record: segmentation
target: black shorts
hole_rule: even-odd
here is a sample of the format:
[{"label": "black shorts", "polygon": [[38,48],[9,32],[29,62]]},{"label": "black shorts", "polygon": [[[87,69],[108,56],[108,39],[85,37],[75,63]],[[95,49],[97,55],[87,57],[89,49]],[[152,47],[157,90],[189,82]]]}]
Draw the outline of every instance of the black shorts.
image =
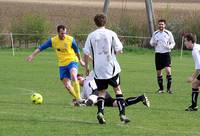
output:
[{"label": "black shorts", "polygon": [[169,52],[165,53],[156,53],[155,56],[155,62],[156,70],[161,70],[166,67],[171,67],[171,57]]},{"label": "black shorts", "polygon": [[200,73],[197,77],[198,80],[200,80]]},{"label": "black shorts", "polygon": [[[113,107],[113,102],[114,104],[115,99],[111,97],[111,95],[106,91],[105,97],[104,106],[109,107]],[[91,94],[98,96],[98,91],[96,90]]]},{"label": "black shorts", "polygon": [[108,88],[108,85],[110,85],[115,88],[119,85],[120,85],[120,77],[118,73],[117,75],[109,79],[95,79],[95,80],[98,90],[104,90]]}]

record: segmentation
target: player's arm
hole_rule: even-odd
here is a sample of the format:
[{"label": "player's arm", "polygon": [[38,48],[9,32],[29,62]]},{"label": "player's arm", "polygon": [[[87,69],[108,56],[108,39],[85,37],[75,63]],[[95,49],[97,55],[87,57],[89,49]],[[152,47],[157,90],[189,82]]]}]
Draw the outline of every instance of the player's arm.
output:
[{"label": "player's arm", "polygon": [[114,33],[112,38],[114,39],[112,39],[113,41],[114,50],[116,55],[123,53],[123,46],[116,33]]},{"label": "player's arm", "polygon": [[82,59],[81,54],[80,56],[80,51],[78,47],[75,39],[73,39],[72,43],[72,47],[74,50],[74,51],[76,54],[81,65],[84,66],[85,64],[83,60]]},{"label": "player's arm", "polygon": [[169,34],[170,37],[169,42],[169,48],[172,49],[175,47],[175,43],[174,38],[171,32]]},{"label": "player's arm", "polygon": [[195,71],[192,75],[192,76],[189,77],[187,81],[189,83],[190,83],[199,76],[200,72],[200,54],[198,50],[195,50],[194,54],[195,64]]},{"label": "player's arm", "polygon": [[90,35],[87,37],[87,41],[86,39],[85,45],[83,49],[84,57],[85,67],[85,71],[86,75],[89,75],[89,62],[91,54],[91,48],[92,44],[90,39]]},{"label": "player's arm", "polygon": [[154,33],[151,38],[150,40],[150,44],[153,48],[154,47],[157,45],[157,41],[155,37],[155,33]]},{"label": "player's arm", "polygon": [[40,53],[42,51],[48,48],[48,47],[52,47],[52,43],[50,38],[49,40],[48,40],[43,44],[38,47],[33,53],[26,58],[26,60],[30,62],[31,61],[34,59],[36,55]]},{"label": "player's arm", "polygon": [[200,69],[196,69],[194,73],[193,72],[192,76],[188,77],[187,82],[190,83],[199,76],[200,72]]}]

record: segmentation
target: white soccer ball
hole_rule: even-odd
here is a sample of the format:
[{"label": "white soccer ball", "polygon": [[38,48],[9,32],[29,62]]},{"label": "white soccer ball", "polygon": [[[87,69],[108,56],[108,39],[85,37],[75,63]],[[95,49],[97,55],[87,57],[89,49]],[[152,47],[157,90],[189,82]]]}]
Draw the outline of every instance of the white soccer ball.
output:
[{"label": "white soccer ball", "polygon": [[42,104],[43,102],[43,98],[41,94],[37,93],[33,93],[31,96],[31,100],[33,104]]}]

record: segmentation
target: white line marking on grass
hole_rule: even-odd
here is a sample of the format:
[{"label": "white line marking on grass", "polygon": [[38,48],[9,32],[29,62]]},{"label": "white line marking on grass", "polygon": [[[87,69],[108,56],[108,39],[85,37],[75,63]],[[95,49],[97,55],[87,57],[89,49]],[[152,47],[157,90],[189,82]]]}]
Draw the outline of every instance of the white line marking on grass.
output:
[{"label": "white line marking on grass", "polygon": [[30,89],[17,87],[18,88],[14,88],[21,91],[24,91],[27,92],[23,94],[26,95],[30,95],[34,93],[34,91]]}]

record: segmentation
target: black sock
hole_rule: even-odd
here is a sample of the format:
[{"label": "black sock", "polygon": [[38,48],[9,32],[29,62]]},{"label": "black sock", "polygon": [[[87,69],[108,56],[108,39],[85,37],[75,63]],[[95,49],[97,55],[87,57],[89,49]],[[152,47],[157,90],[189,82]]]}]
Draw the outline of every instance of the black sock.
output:
[{"label": "black sock", "polygon": [[126,99],[125,100],[125,106],[127,106],[135,104],[139,102],[143,101],[144,97],[142,94],[141,96],[135,97],[130,97]]},{"label": "black sock", "polygon": [[167,81],[167,90],[170,90],[172,81],[172,76],[171,75],[167,75],[166,77]]},{"label": "black sock", "polygon": [[192,107],[196,107],[197,106],[197,102],[199,91],[199,89],[197,88],[192,88]]},{"label": "black sock", "polygon": [[163,90],[163,80],[162,76],[159,76],[158,75],[157,80],[160,90]]},{"label": "black sock", "polygon": [[116,97],[117,102],[119,110],[119,114],[121,115],[125,115],[125,101],[122,94],[117,94]]},{"label": "black sock", "polygon": [[104,104],[105,98],[103,97],[99,97],[97,98],[97,102],[98,112],[96,113],[100,113],[104,114]]}]

